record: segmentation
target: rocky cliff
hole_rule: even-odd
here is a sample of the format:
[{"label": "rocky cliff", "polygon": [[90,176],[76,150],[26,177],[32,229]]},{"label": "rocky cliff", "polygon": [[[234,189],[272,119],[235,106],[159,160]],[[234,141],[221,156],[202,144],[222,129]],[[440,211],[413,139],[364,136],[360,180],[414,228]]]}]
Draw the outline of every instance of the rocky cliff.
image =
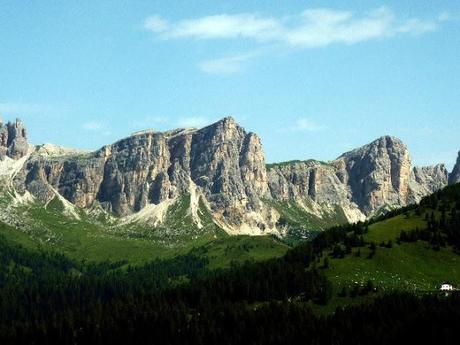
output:
[{"label": "rocky cliff", "polygon": [[460,152],[459,150],[457,160],[451,173],[449,176],[449,184],[451,184],[460,182]]},{"label": "rocky cliff", "polygon": [[284,234],[284,230],[278,221],[285,212],[292,212],[292,204],[307,216],[332,219],[338,211],[349,221],[361,220],[385,210],[411,203],[447,184],[448,175],[444,166],[413,168],[407,148],[398,138],[384,136],[367,145],[344,154],[332,162],[298,161],[266,165],[261,141],[255,133],[248,133],[231,118],[227,117],[216,123],[201,129],[181,129],[165,132],[143,131],[93,152],[78,152],[47,145],[37,146],[32,153],[27,153],[26,130],[20,121],[0,127],[1,153],[16,160],[26,155],[24,164],[14,174],[13,186],[18,193],[31,193],[34,198],[45,204],[57,196],[79,208],[86,209],[97,206],[118,217],[126,217],[140,212],[145,213],[156,205],[163,205],[166,210],[178,197],[190,196],[190,212],[200,224],[197,204],[201,202],[209,209],[216,224],[231,233],[263,234],[268,233]]},{"label": "rocky cliff", "polygon": [[27,135],[26,130],[22,122],[18,119],[14,122],[9,122],[4,124],[0,117],[0,159],[5,156],[7,156],[14,159],[18,159],[26,155],[28,151]]},{"label": "rocky cliff", "polygon": [[214,124],[199,130],[188,129],[166,132],[144,131],[104,147],[94,153],[50,155],[48,151],[38,148],[29,158],[22,169],[15,177],[14,184],[17,190],[23,193],[27,190],[44,203],[49,202],[57,193],[78,207],[85,208],[97,203],[106,210],[118,216],[125,216],[139,211],[149,204],[159,204],[185,194],[200,193],[218,220],[230,228],[238,229],[243,226],[263,230],[270,224],[269,218],[260,216],[265,212],[262,198],[269,197],[264,157],[260,140],[256,134],[245,132],[233,119],[228,117]]},{"label": "rocky cliff", "polygon": [[314,161],[286,163],[273,165],[269,171],[269,185],[273,197],[281,200],[308,198],[315,202],[322,204],[337,204],[344,208],[350,220],[363,218],[396,207],[419,201],[421,197],[447,185],[447,171],[442,164],[434,167],[413,168],[407,148],[397,137],[384,136],[367,145],[343,154],[335,160],[327,163]]}]

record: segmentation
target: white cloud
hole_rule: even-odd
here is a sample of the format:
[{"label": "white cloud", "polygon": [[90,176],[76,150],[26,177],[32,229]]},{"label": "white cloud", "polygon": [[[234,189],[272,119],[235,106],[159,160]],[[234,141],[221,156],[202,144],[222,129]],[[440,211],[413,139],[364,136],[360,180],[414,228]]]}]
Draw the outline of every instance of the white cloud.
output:
[{"label": "white cloud", "polygon": [[[275,38],[279,33],[278,31],[283,29],[278,20],[270,18],[264,18],[251,14],[243,14],[231,15],[223,14],[219,15],[208,16],[195,19],[189,19],[170,24],[169,26],[162,26],[162,37],[167,39],[174,38],[191,38],[206,39],[229,38],[235,38],[240,37],[247,38],[251,38],[259,40],[269,40]],[[155,23],[162,19],[158,16],[148,17],[148,21],[152,20]],[[150,27],[144,26],[148,29]],[[154,30],[150,31],[159,32]]]},{"label": "white cloud", "polygon": [[439,14],[437,19],[441,22],[448,21],[452,20],[452,17],[450,13],[446,11],[444,11]]},{"label": "white cloud", "polygon": [[402,33],[421,34],[427,32],[436,30],[437,26],[438,25],[434,22],[425,22],[418,19],[410,19],[403,24],[397,28],[397,31]]},{"label": "white cloud", "polygon": [[418,34],[435,30],[440,22],[446,19],[449,14],[443,13],[433,20],[425,20],[414,18],[404,20],[398,19],[392,11],[386,7],[382,7],[373,11],[359,15],[352,12],[329,9],[308,9],[300,13],[285,17],[263,17],[259,15],[247,13],[232,15],[225,14],[208,16],[192,19],[187,19],[174,22],[168,22],[157,15],[147,18],[144,27],[164,39],[190,38],[203,40],[208,39],[233,39],[240,38],[253,40],[259,43],[280,43],[288,46],[302,48],[311,48],[325,46],[336,43],[351,44],[381,38],[404,34]]},{"label": "white cloud", "polygon": [[307,118],[301,118],[297,119],[294,125],[289,128],[291,132],[312,132],[321,131],[326,129],[326,127],[317,124],[313,121]]},{"label": "white cloud", "polygon": [[99,131],[103,130],[104,127],[102,123],[100,122],[94,121],[91,121],[84,123],[82,126],[83,129],[90,131]]},{"label": "white cloud", "polygon": [[163,32],[167,30],[169,25],[167,21],[158,16],[151,16],[146,19],[144,23],[144,28],[150,31],[157,33]]},{"label": "white cloud", "polygon": [[242,70],[243,66],[252,58],[256,55],[249,53],[247,54],[241,54],[230,56],[214,59],[206,60],[199,63],[198,66],[202,71],[211,74],[223,74],[223,75],[236,73]]},{"label": "white cloud", "polygon": [[210,122],[208,118],[202,117],[196,116],[198,117],[187,117],[179,119],[178,123],[179,127],[187,127],[185,128],[192,127],[200,128],[209,124]]}]

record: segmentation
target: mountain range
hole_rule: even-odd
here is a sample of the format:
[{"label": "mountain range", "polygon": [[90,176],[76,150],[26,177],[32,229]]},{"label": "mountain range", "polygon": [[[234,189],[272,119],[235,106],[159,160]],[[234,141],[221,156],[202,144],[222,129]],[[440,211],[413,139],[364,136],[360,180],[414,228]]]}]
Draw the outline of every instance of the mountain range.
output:
[{"label": "mountain range", "polygon": [[[266,164],[262,143],[257,134],[246,131],[230,116],[201,129],[179,129],[163,132],[144,130],[92,152],[69,149],[50,144],[36,145],[28,144],[26,128],[20,120],[3,124],[0,120],[0,171],[2,208],[0,220],[20,228],[24,217],[13,209],[27,205],[46,207],[52,203],[59,202],[65,215],[78,220],[82,215],[97,222],[102,218],[110,225],[129,226],[132,231],[138,226],[174,231],[168,224],[168,220],[175,218],[189,219],[190,223],[181,223],[184,228],[191,225],[199,232],[210,224],[230,234],[261,235],[265,234],[306,236],[309,231],[322,230],[332,225],[363,220],[390,210],[420,201],[422,197],[460,180],[460,153],[453,171],[449,173],[443,164],[423,167],[413,167],[407,146],[399,139],[391,136],[383,136],[368,144],[343,154],[333,161],[303,160]],[[173,214],[180,209],[182,213]]]}]

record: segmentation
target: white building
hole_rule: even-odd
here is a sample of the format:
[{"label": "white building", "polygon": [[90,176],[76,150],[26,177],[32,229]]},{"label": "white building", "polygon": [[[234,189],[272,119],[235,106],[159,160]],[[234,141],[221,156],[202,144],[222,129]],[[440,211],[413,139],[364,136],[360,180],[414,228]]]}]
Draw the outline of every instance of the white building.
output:
[{"label": "white building", "polygon": [[454,287],[450,284],[445,283],[441,285],[440,290],[443,291],[453,291],[454,289]]}]

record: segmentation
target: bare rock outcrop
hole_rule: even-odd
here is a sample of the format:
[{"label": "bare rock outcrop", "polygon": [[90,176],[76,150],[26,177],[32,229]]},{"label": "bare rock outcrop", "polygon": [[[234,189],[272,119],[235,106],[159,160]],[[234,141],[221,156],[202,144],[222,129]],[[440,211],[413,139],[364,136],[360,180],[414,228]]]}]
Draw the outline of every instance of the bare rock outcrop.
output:
[{"label": "bare rock outcrop", "polygon": [[[116,215],[125,216],[144,210],[147,205],[169,204],[176,198],[189,194],[193,195],[196,204],[197,194],[210,210],[216,222],[234,233],[260,234],[278,231],[275,226],[278,215],[270,202],[297,202],[306,211],[321,217],[324,210],[343,213],[349,221],[361,220],[386,210],[416,202],[422,197],[447,185],[447,171],[444,166],[413,168],[407,148],[398,138],[386,136],[345,154],[330,162],[310,161],[297,161],[266,165],[260,137],[253,133],[247,133],[231,116],[201,129],[180,129],[164,132],[151,130],[139,132],[93,152],[78,152],[49,145],[37,146],[14,177],[13,185],[19,193],[27,191],[45,204],[58,195],[81,209],[97,205]],[[26,131],[21,121],[0,126],[0,153],[14,159],[24,156],[28,149]],[[449,180],[455,181],[460,178],[460,165],[458,162]]]},{"label": "bare rock outcrop", "polygon": [[366,215],[370,215],[383,208],[390,206],[392,207],[405,205],[407,201],[409,193],[409,180],[412,168],[408,150],[406,146],[397,138],[389,136],[384,136],[371,143],[342,155],[337,159],[344,162],[344,169],[342,172],[346,176],[351,193],[352,201],[358,205]]},{"label": "bare rock outcrop", "polygon": [[21,172],[16,175],[14,184],[19,191],[27,190],[40,200],[47,203],[57,193],[78,207],[88,207],[97,202],[107,210],[117,215],[124,216],[140,211],[148,204],[157,204],[190,192],[197,187],[216,216],[234,226],[239,227],[244,223],[263,230],[268,224],[251,218],[249,214],[264,212],[262,198],[269,196],[264,156],[260,140],[255,133],[246,133],[232,118],[228,117],[212,125],[198,130],[187,129],[165,132],[145,131],[137,133],[92,153],[76,154],[50,155],[40,149],[31,155]]},{"label": "bare rock outcrop", "polygon": [[21,120],[18,119],[14,122],[9,122],[4,125],[0,118],[0,158],[3,156],[7,156],[13,159],[17,159],[21,158],[27,154],[29,147],[27,140],[27,132],[25,127]]},{"label": "bare rock outcrop", "polygon": [[438,190],[444,188],[448,183],[448,172],[444,164],[439,164],[434,166],[418,167],[414,167],[410,179],[410,190],[409,197],[407,201],[408,204],[415,203],[419,202],[424,196],[431,194]]},{"label": "bare rock outcrop", "polygon": [[460,181],[460,152],[459,150],[457,160],[452,171],[449,176],[449,184],[459,183]]},{"label": "bare rock outcrop", "polygon": [[397,138],[389,136],[384,136],[368,144],[343,154],[335,160],[327,163],[312,160],[303,162],[297,161],[271,165],[269,171],[269,186],[273,198],[283,200],[307,198],[321,204],[335,204],[350,210],[356,209],[354,214],[362,213],[366,216],[371,216],[389,209],[406,205],[410,203],[417,202],[424,196],[444,187],[447,183],[447,172],[443,164],[434,167],[412,168],[410,156],[406,146]]}]

